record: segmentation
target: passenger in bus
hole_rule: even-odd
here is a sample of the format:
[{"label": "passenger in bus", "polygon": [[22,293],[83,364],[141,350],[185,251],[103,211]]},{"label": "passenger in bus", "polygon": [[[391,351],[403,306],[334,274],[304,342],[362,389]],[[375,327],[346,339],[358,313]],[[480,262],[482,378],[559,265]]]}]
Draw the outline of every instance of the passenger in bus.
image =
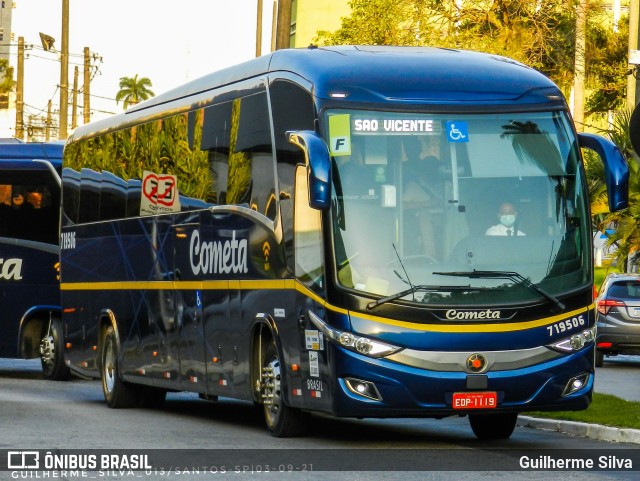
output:
[{"label": "passenger in bus", "polygon": [[23,207],[25,202],[25,198],[24,194],[20,191],[16,189],[15,189],[12,195],[12,208],[15,209],[19,209]]},{"label": "passenger in bus", "polygon": [[[425,255],[432,258],[438,258],[438,251],[436,241],[435,224],[432,214],[431,209],[438,206],[440,202],[436,189],[438,159],[434,156],[428,156],[423,159],[419,158],[421,147],[417,138],[409,137],[403,141],[403,146],[407,160],[404,167],[404,186],[402,196],[405,220],[405,236],[408,236],[407,244],[417,246],[417,251],[412,253]],[[414,229],[417,225],[418,229]]]},{"label": "passenger in bus", "polygon": [[366,198],[371,194],[370,190],[374,188],[373,178],[371,170],[366,167],[364,160],[364,145],[353,140],[351,148],[351,155],[340,158],[343,162],[339,164],[339,175],[343,194],[349,198],[357,197],[358,198]]},{"label": "passenger in bus", "polygon": [[486,230],[485,234],[495,236],[524,236],[525,233],[517,229],[517,223],[518,213],[514,205],[508,202],[504,202],[499,207],[497,215],[499,221],[498,224],[492,226]]},{"label": "passenger in bus", "polygon": [[42,205],[43,194],[39,192],[34,191],[32,192],[28,192],[27,195],[27,203],[32,206],[36,209],[41,209]]}]

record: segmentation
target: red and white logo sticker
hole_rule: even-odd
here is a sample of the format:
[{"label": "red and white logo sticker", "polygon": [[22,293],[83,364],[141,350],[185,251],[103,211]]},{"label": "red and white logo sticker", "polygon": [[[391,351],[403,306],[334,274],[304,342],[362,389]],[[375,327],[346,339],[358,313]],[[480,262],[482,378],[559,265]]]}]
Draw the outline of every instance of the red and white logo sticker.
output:
[{"label": "red and white logo sticker", "polygon": [[177,185],[177,177],[173,175],[163,174],[158,174],[148,171],[143,171],[142,190],[140,213],[142,215],[150,215],[169,212],[176,212],[180,211],[179,195]]}]

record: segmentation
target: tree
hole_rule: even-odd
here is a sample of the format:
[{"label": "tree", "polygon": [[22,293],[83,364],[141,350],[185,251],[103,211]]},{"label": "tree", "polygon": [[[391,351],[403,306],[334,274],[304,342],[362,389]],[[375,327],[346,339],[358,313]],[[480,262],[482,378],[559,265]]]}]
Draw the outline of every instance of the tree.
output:
[{"label": "tree", "polygon": [[124,101],[123,105],[125,109],[140,102],[155,96],[154,92],[150,89],[152,85],[151,80],[145,77],[138,78],[137,74],[133,77],[121,77],[119,84],[120,89],[117,93],[115,98],[116,102]]},{"label": "tree", "polygon": [[[475,50],[509,57],[535,68],[550,77],[568,97],[574,84],[576,39],[576,0],[350,0],[351,15],[342,19],[341,27],[334,32],[319,31],[315,40],[321,45],[338,44],[427,46]],[[585,115],[604,114],[625,106],[629,21],[624,16],[614,30],[609,14],[603,9],[600,0],[582,1],[586,11],[586,24],[584,44],[586,103]],[[616,227],[610,242],[618,246],[618,259],[621,263],[629,253],[640,252],[640,160],[631,148],[628,136],[629,113],[617,112],[612,126],[605,132],[622,150],[630,165],[630,209],[609,214],[603,167],[599,159],[592,159],[585,150],[587,180],[590,192],[593,226],[601,228]]]},{"label": "tree", "polygon": [[2,73],[2,77],[0,79],[0,94],[7,94],[13,90],[15,83],[13,79],[14,68],[10,66],[7,59],[0,59],[0,72]]},{"label": "tree", "polygon": [[615,121],[609,130],[603,131],[620,149],[622,153],[627,160],[629,168],[629,208],[611,214],[608,209],[608,200],[604,178],[604,170],[600,159],[587,156],[585,162],[586,174],[591,202],[591,213],[594,227],[604,232],[606,228],[614,230],[606,242],[617,247],[616,260],[621,270],[626,271],[626,261],[629,256],[636,256],[640,251],[640,159],[633,149],[629,135],[630,111],[620,111],[615,117]]},{"label": "tree", "polygon": [[448,48],[463,48],[504,55],[524,62],[531,66],[539,68],[549,62],[558,46],[563,47],[572,44],[573,34],[568,40],[566,35],[573,17],[571,11],[567,12],[565,0],[473,0],[350,0],[352,12],[350,17],[343,18],[341,28],[334,33],[318,32],[317,40],[323,44],[406,45],[424,45]]},{"label": "tree", "polygon": [[596,113],[605,113],[609,111],[626,109],[626,93],[627,83],[629,32],[629,20],[628,16],[621,17],[616,29],[597,19],[605,15],[601,11],[596,17],[591,19],[587,33],[587,80],[589,85],[598,87],[592,89],[585,105],[586,109],[585,115]]},{"label": "tree", "polygon": [[0,77],[0,109],[7,109],[9,106],[9,93],[13,90],[15,83],[13,79],[13,74],[14,70],[13,67],[10,67],[7,59],[0,59],[0,72],[2,73],[2,77]]},{"label": "tree", "polygon": [[[319,31],[315,40],[320,45],[335,44],[428,46],[475,50],[509,57],[539,70],[554,80],[568,97],[573,85],[576,20],[574,4],[568,0],[350,0],[351,15],[342,19],[341,27],[334,32]],[[615,35],[610,26],[603,27],[603,10],[598,0],[590,0],[587,9],[587,33],[585,58],[589,60],[586,75],[586,86],[591,95],[587,100],[588,113],[607,110],[620,104],[625,94],[626,47],[622,48],[622,33]],[[600,84],[606,85],[606,92],[600,90]]]}]

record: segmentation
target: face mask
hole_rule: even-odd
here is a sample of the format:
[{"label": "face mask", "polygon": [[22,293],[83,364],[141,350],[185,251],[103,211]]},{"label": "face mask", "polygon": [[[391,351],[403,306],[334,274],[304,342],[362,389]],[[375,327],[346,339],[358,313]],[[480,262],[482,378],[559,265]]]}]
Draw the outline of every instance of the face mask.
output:
[{"label": "face mask", "polygon": [[511,227],[515,222],[516,216],[512,214],[508,215],[501,215],[500,217],[500,221],[503,225],[507,227]]}]

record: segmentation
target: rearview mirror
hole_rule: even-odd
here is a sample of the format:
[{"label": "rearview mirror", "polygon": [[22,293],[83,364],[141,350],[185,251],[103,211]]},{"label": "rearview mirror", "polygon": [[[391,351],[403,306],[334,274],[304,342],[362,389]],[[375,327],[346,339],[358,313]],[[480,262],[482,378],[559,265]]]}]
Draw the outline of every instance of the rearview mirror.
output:
[{"label": "rearview mirror", "polygon": [[598,135],[586,133],[578,133],[580,147],[587,148],[597,153],[604,163],[605,179],[608,194],[609,210],[615,212],[628,207],[628,191],[629,169],[627,163],[619,149],[614,143]]},{"label": "rearview mirror", "polygon": [[309,187],[309,204],[312,208],[320,210],[327,210],[330,206],[331,184],[331,162],[328,148],[325,142],[316,132],[310,131],[297,131],[288,133],[289,142],[301,148],[305,154]]}]

